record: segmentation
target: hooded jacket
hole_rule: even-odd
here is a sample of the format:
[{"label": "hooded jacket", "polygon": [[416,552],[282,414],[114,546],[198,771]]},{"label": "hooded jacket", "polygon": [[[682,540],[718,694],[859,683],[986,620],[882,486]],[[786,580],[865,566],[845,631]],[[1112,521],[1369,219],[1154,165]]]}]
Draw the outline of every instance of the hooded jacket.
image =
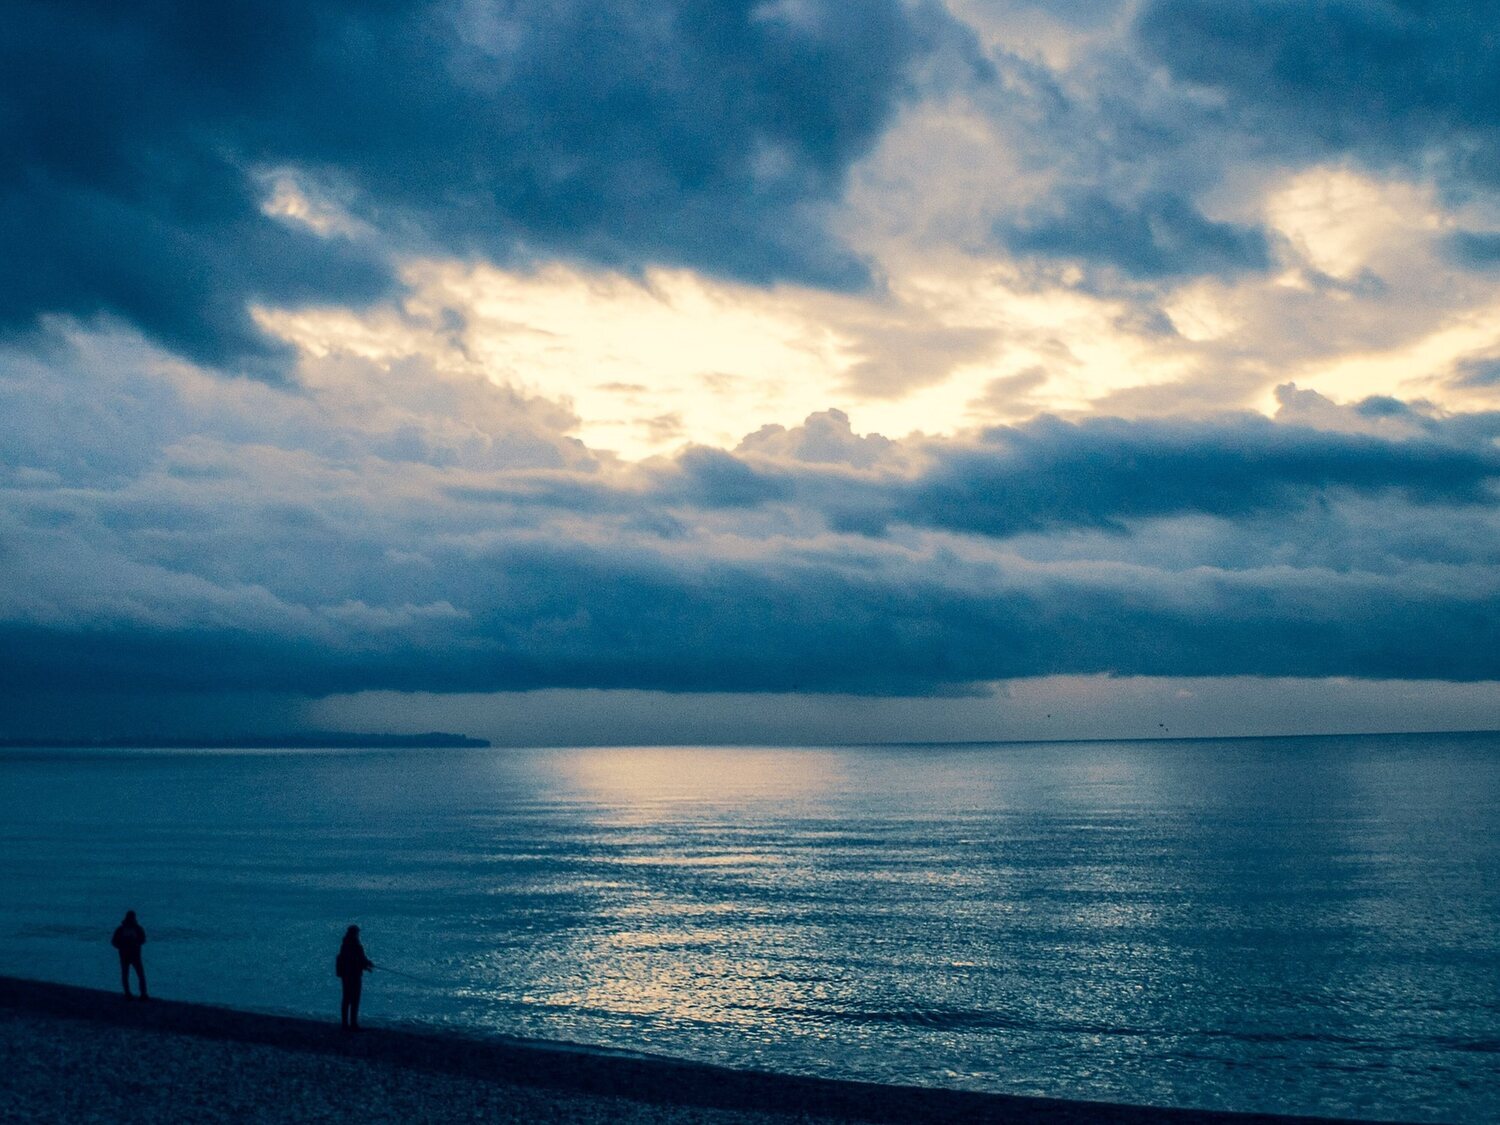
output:
[{"label": "hooded jacket", "polygon": [[118,950],[121,957],[128,960],[139,956],[141,948],[147,940],[145,930],[135,921],[126,921],[116,928],[111,940],[111,945]]}]

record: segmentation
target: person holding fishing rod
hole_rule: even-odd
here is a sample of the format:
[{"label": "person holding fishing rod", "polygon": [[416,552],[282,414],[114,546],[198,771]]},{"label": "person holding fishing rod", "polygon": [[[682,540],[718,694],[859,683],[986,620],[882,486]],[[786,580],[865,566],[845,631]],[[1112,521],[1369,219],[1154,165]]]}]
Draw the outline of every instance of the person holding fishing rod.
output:
[{"label": "person holding fishing rod", "polygon": [[363,978],[363,974],[374,969],[375,965],[367,956],[359,938],[359,926],[351,925],[347,929],[335,962],[335,971],[342,983],[342,995],[340,1011],[342,1028],[346,1031],[359,1031],[358,1017]]}]

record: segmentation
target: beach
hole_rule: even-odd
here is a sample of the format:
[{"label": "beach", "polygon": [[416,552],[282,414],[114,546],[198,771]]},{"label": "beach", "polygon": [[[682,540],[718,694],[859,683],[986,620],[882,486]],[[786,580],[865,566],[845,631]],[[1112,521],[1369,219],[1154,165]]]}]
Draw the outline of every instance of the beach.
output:
[{"label": "beach", "polygon": [[8,1121],[215,1122],[396,1121],[581,1122],[605,1121],[657,1125],[771,1125],[784,1122],[1005,1122],[1014,1125],[1145,1125],[1292,1125],[1328,1119],[1124,1106],[773,1075],[565,1045],[473,1036],[407,1026],[377,1026],[349,1035],[332,1023],[165,1000],[128,1002],[113,992],[0,977],[0,1118]]},{"label": "beach", "polygon": [[540,1089],[488,1078],[434,1072],[360,1054],[282,1047],[190,1032],[8,1009],[0,1012],[0,1053],[6,1060],[0,1087],[0,1117],[7,1121],[222,1122],[421,1121],[726,1123],[783,1120],[780,1116],[643,1104],[616,1097]]}]

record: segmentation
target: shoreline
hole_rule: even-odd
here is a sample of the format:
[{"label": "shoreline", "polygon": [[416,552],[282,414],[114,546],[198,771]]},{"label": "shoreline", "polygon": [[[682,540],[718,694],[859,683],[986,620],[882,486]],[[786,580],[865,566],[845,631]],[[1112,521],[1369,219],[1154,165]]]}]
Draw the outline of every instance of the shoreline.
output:
[{"label": "shoreline", "polygon": [[[881,1123],[924,1122],[1003,1122],[1012,1125],[1143,1125],[1149,1122],[1192,1125],[1368,1125],[1344,1119],[1098,1103],[744,1071],[660,1056],[603,1050],[581,1045],[468,1034],[443,1029],[373,1024],[356,1035],[342,1034],[336,1023],[169,1000],[126,1003],[118,992],[0,976],[0,1015],[54,1022],[63,1043],[82,1025],[172,1037],[187,1056],[209,1043],[265,1048],[362,1068],[368,1078],[402,1072],[453,1079],[569,1101],[553,1107],[559,1120],[581,1120],[602,1111],[608,1120],[621,1098],[639,1107],[641,1120],[682,1116],[681,1111],[731,1112],[739,1122],[748,1113],[765,1122],[793,1119]],[[284,1100],[298,1092],[265,1089],[265,1103],[295,1110]],[[76,1075],[69,1075],[70,1094],[79,1094]],[[218,1065],[208,1060],[198,1070]]]}]

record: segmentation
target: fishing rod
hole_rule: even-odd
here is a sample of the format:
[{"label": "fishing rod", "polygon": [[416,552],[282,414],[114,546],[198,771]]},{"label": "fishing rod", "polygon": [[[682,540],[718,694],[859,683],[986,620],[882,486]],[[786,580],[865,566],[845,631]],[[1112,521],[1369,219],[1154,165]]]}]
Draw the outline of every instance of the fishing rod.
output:
[{"label": "fishing rod", "polygon": [[429,978],[406,972],[383,965],[375,965],[375,971],[387,973],[428,985],[438,987],[447,987],[443,983]]}]

